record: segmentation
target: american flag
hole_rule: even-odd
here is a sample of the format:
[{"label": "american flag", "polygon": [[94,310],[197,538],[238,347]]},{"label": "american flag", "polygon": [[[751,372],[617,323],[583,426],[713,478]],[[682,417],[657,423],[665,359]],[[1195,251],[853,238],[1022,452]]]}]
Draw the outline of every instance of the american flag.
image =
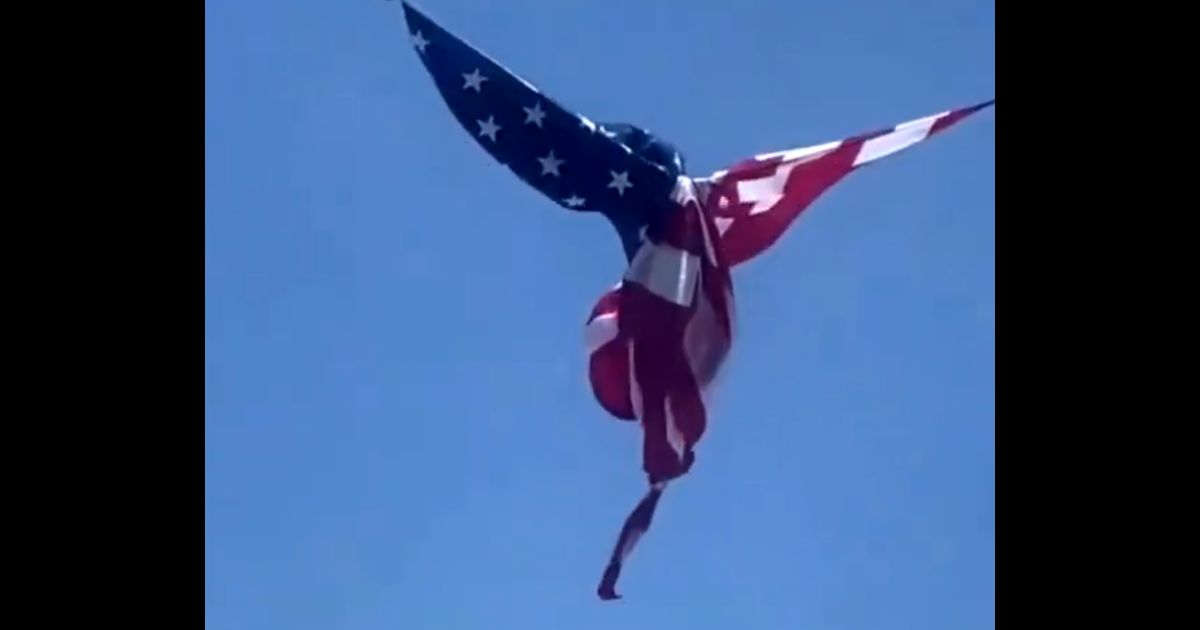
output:
[{"label": "american flag", "polygon": [[600,213],[614,226],[629,264],[621,280],[596,303],[585,324],[590,383],[599,405],[616,418],[640,424],[643,431],[643,467],[650,489],[626,520],[597,590],[603,600],[619,598],[614,588],[624,560],[647,529],[666,484],[688,472],[708,421],[705,399],[733,343],[734,297],[730,270],[770,248],[817,197],[854,170],[912,146],[991,105],[994,101],[928,116],[887,129],[812,146],[754,156],[703,178],[686,175],[684,158],[673,145],[632,124],[596,122],[565,107],[404,2],[411,41],[453,115],[483,149],[527,183],[567,210]]}]

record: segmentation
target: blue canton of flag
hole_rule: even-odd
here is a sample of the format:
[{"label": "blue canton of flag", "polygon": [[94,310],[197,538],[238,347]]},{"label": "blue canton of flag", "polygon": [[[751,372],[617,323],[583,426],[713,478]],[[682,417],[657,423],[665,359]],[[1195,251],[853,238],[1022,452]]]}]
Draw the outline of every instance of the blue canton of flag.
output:
[{"label": "blue canton of flag", "polygon": [[671,209],[670,194],[683,167],[682,158],[669,147],[667,159],[656,163],[643,158],[645,150],[664,150],[659,142],[642,130],[626,124],[603,125],[567,109],[483,53],[441,28],[411,5],[403,3],[411,41],[452,114],[480,146],[522,180],[568,210],[600,212],[615,226],[628,259],[632,259],[642,239],[642,231]]}]

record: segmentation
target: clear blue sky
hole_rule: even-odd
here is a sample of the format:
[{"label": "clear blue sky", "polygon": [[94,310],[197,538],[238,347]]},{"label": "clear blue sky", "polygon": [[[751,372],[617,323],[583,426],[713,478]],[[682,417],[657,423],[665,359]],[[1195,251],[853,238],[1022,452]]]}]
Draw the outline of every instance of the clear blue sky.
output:
[{"label": "clear blue sky", "polygon": [[[601,218],[573,216],[544,200],[487,157],[453,121],[408,42],[400,4],[374,0],[206,0],[206,627],[212,630],[554,629],[983,630],[994,628],[995,110],[984,112],[922,145],[849,177],[816,203],[777,247],[736,274],[740,335],[693,472],[667,492],[653,528],[625,569],[619,603],[599,602],[593,591],[621,521],[644,490],[637,428],[605,416],[588,390],[581,328],[594,299],[623,272],[619,242]],[[829,140],[994,97],[994,3],[989,0],[795,2],[791,0],[504,0],[426,0],[418,4],[434,18],[593,120],[626,120],[651,128],[685,149],[693,173],[709,172],[751,154]]]}]

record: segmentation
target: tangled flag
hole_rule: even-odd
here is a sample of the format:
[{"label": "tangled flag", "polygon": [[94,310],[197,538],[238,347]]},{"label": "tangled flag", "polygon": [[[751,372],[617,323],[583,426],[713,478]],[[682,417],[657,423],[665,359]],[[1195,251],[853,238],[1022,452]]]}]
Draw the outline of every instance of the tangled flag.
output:
[{"label": "tangled flag", "polygon": [[666,483],[687,473],[695,461],[694,449],[708,424],[705,397],[732,345],[735,304],[730,269],[766,251],[817,197],[855,169],[901,151],[994,104],[995,100],[918,119],[886,129],[813,146],[753,156],[707,177],[688,177],[685,158],[676,147],[642,128],[626,123],[598,123],[566,108],[404,2],[411,41],[453,115],[486,151],[527,183],[569,211],[599,213],[614,226],[629,264],[620,282],[601,297],[587,319],[585,334],[589,352],[589,379],[598,404],[618,419],[640,423],[643,433],[643,465],[650,489],[626,520],[597,590],[604,600],[620,598],[615,589],[622,563],[648,528]]}]

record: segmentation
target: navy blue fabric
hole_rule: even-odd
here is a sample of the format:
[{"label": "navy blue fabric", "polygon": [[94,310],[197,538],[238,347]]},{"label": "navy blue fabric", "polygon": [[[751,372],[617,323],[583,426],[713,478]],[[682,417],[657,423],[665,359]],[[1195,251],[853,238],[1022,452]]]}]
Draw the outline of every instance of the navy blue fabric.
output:
[{"label": "navy blue fabric", "polygon": [[[631,259],[640,244],[643,231],[652,233],[664,214],[674,209],[669,196],[683,167],[682,157],[673,146],[631,124],[600,125],[566,108],[404,2],[406,20],[418,54],[453,116],[481,147],[521,179],[562,207],[579,212],[596,212],[606,217],[616,230],[627,259]],[[543,160],[550,158],[560,162],[557,175],[546,173]]]}]

